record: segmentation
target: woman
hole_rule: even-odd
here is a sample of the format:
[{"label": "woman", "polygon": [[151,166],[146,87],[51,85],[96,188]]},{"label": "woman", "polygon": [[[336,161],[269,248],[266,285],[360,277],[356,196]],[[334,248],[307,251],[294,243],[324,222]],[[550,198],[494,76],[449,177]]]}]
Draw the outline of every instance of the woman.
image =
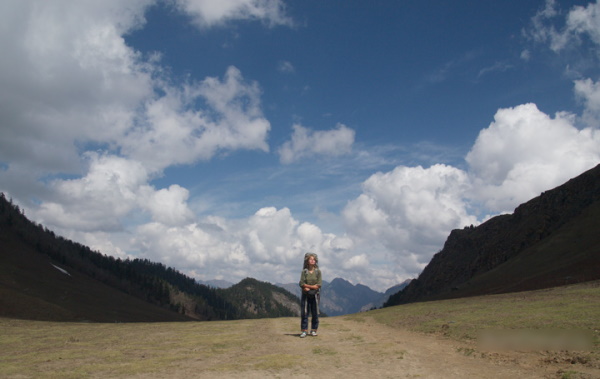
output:
[{"label": "woman", "polygon": [[311,313],[311,328],[310,335],[316,337],[319,324],[319,313],[320,289],[322,285],[322,281],[321,272],[318,266],[318,258],[317,254],[311,253],[305,253],[304,262],[299,284],[302,290],[301,301],[301,332],[300,337],[303,338],[307,336],[308,332],[308,314]]}]

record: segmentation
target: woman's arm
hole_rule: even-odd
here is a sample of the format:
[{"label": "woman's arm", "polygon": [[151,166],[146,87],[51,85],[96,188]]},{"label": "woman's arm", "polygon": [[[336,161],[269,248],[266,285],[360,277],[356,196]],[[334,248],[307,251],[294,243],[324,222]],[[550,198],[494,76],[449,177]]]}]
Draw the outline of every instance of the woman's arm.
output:
[{"label": "woman's arm", "polygon": [[306,281],[306,277],[305,272],[306,271],[302,270],[299,282],[299,285],[303,290],[306,284],[307,286]]}]

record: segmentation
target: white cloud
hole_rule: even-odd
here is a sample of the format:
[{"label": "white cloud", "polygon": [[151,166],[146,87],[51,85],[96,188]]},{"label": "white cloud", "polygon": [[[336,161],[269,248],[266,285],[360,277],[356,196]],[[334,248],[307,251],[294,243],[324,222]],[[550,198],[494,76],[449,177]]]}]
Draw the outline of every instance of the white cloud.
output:
[{"label": "white cloud", "polygon": [[189,191],[181,186],[175,184],[166,189],[162,189],[155,191],[149,186],[142,186],[138,200],[139,204],[142,209],[147,209],[151,212],[153,220],[166,225],[184,225],[194,219],[194,215],[187,205],[187,201],[189,196]]},{"label": "white cloud", "polygon": [[[125,43],[123,35],[144,25],[144,12],[154,1],[107,1],[94,2],[44,1],[8,1],[0,3],[0,22],[3,32],[0,38],[3,57],[0,63],[0,80],[3,84],[0,101],[3,105],[0,144],[0,160],[18,163],[25,170],[75,174],[80,172],[80,153],[90,145],[114,152],[119,151],[146,165],[151,172],[159,171],[170,165],[211,158],[218,150],[252,149],[269,150],[265,139],[271,125],[262,115],[260,107],[260,89],[256,83],[246,82],[235,67],[228,68],[222,81],[211,76],[198,83],[178,84],[162,76],[162,69],[154,56],[146,58]],[[224,7],[223,16],[252,14],[257,17],[263,12],[263,16],[270,19],[281,14],[270,11],[279,3],[273,1],[227,2],[188,2],[201,7]]]},{"label": "white cloud", "polygon": [[196,273],[200,278],[211,279],[216,277],[234,281],[250,276],[281,283],[295,282],[302,266],[302,257],[307,250],[319,252],[320,263],[324,263],[327,268],[328,275],[342,274],[333,267],[339,256],[345,256],[347,248],[353,246],[346,238],[324,233],[315,225],[306,222],[301,223],[293,217],[289,209],[283,208],[265,207],[246,219],[229,220],[212,216],[191,224],[178,226],[169,226],[156,222],[147,223],[138,227],[131,241],[131,249],[137,251],[138,255],[176,266],[184,270]]},{"label": "white cloud", "polygon": [[[230,255],[237,256],[233,244],[220,240],[210,233],[204,230],[195,223],[180,227],[170,226],[155,222],[138,226],[131,242],[131,249],[138,252],[137,255],[161,262],[169,266],[174,266],[184,269],[190,268],[199,269],[205,269],[208,265],[218,267],[223,260],[228,260]],[[247,257],[240,255],[237,260],[243,263],[248,263]]]},{"label": "white cloud", "polygon": [[[210,159],[220,150],[253,149],[268,151],[269,147],[266,140],[270,127],[269,121],[264,118],[260,105],[260,90],[257,84],[244,81],[240,71],[234,67],[229,67],[222,81],[210,76],[200,83],[185,85],[181,88],[165,87],[166,95],[149,101],[146,105],[145,114],[141,115],[137,126],[130,131],[121,143],[123,153],[143,163],[154,171],[159,171],[171,165],[193,163],[199,159]],[[208,107],[202,109],[194,105],[203,100]]]},{"label": "white cloud", "polygon": [[350,152],[354,143],[355,131],[342,124],[338,124],[335,129],[324,131],[316,131],[306,128],[296,123],[293,127],[294,132],[290,141],[285,142],[279,149],[279,153],[281,162],[287,164],[309,156],[320,155],[339,156]]},{"label": "white cloud", "polygon": [[284,263],[295,255],[299,254],[299,246],[294,249],[294,236],[297,230],[298,222],[292,218],[290,210],[286,208],[279,210],[273,207],[259,209],[249,220],[245,234],[248,236],[247,245],[255,258],[260,261],[271,261],[276,260]]},{"label": "white cloud", "polygon": [[136,162],[113,156],[99,156],[95,154],[89,154],[89,169],[87,175],[79,179],[55,180],[51,185],[53,201],[43,202],[34,217],[46,225],[53,225],[62,228],[83,231],[101,230],[100,231],[118,230],[122,229],[121,219],[138,206],[138,201],[141,187],[146,185],[148,178],[148,173],[142,165]]},{"label": "white cloud", "polygon": [[175,0],[175,2],[180,8],[191,16],[198,27],[204,28],[217,25],[221,25],[233,20],[259,20],[271,26],[282,25],[292,25],[292,21],[285,13],[285,4],[280,0],[220,0],[216,1],[206,0]]},{"label": "white cloud", "polygon": [[0,144],[0,160],[17,161],[31,169],[41,169],[53,172],[75,172],[79,169],[77,143],[111,143],[131,124],[137,104],[152,93],[152,83],[146,65],[141,62],[137,53],[125,45],[122,34],[143,24],[143,12],[148,2],[132,1],[124,5],[115,1],[91,2],[75,2],[5,1],[0,4],[0,23],[2,27],[0,42],[3,58],[0,63],[0,80],[3,84],[0,99],[3,105]]},{"label": "white cloud", "polygon": [[[389,172],[374,174],[363,183],[363,192],[357,199],[350,201],[343,211],[349,233],[371,243],[372,252],[378,252],[376,244],[380,244],[391,259],[395,259],[399,264],[394,268],[402,270],[405,274],[419,272],[429,260],[435,251],[439,250],[449,231],[453,229],[476,223],[476,218],[468,214],[464,197],[469,189],[469,181],[466,173],[458,169],[444,165],[435,165],[429,168],[400,166]],[[374,260],[386,260],[381,255]]]},{"label": "white cloud", "polygon": [[495,114],[494,121],[487,129],[481,131],[473,147],[466,157],[474,186],[473,197],[482,202],[489,211],[496,212],[512,211],[515,206],[538,195],[543,191],[551,188],[592,167],[600,161],[600,136],[597,130],[589,129],[578,130],[573,124],[575,116],[561,113],[552,118],[537,109],[534,104],[526,104],[513,108],[501,109]]},{"label": "white cloud", "polygon": [[[561,40],[568,41],[576,40],[583,35],[585,35],[590,38],[595,45],[600,45],[600,3],[596,2],[597,3],[590,3],[586,6],[575,6],[569,13],[567,17],[566,26],[564,33],[565,37]],[[556,47],[561,48],[565,46],[559,43]]]},{"label": "white cloud", "polygon": [[552,19],[558,15],[556,7],[556,0],[546,0],[544,8],[538,11],[532,19],[532,26],[530,29],[522,31],[526,36],[537,42],[545,43],[554,38],[557,33],[554,27],[547,24],[548,20]]},{"label": "white cloud", "polygon": [[588,125],[598,127],[600,124],[600,82],[595,82],[590,79],[576,80],[574,90],[577,97],[583,101],[585,107],[583,117],[584,122]]},{"label": "white cloud", "polygon": [[51,225],[63,229],[79,231],[118,231],[124,229],[123,220],[135,212],[146,211],[155,220],[167,225],[180,225],[190,221],[194,217],[187,205],[188,191],[177,185],[172,185],[167,189],[156,190],[148,184],[150,177],[143,165],[138,162],[115,156],[90,153],[88,173],[83,177],[76,179],[55,179],[50,186],[52,200],[42,202],[38,210],[33,213],[34,217],[47,225]]},{"label": "white cloud", "polygon": [[361,255],[357,255],[353,256],[349,259],[342,263],[344,269],[357,269],[366,268],[369,266],[369,262],[368,258],[366,254],[359,254]]},{"label": "white cloud", "polygon": [[550,48],[555,52],[559,52],[566,49],[571,49],[575,46],[580,45],[586,37],[595,46],[595,50],[598,54],[598,45],[600,45],[600,3],[596,2],[587,4],[587,6],[575,6],[571,8],[564,20],[564,24],[561,28],[553,24],[554,20],[562,22],[561,13],[555,0],[546,0],[545,7],[536,14],[532,19],[532,27],[524,32],[526,36],[539,43],[548,43]]},{"label": "white cloud", "polygon": [[[192,163],[200,159],[208,159],[221,150],[252,149],[269,150],[266,140],[271,124],[262,116],[259,85],[244,80],[239,70],[229,66],[223,79],[209,77],[200,82],[177,84],[161,76],[161,68],[153,56],[147,60],[126,44],[122,35],[144,25],[144,13],[151,1],[48,2],[19,1],[0,3],[0,43],[4,59],[0,60],[1,104],[0,161],[9,163],[0,173],[4,190],[17,193],[30,191],[36,180],[51,173],[56,175],[49,188],[37,189],[41,204],[35,213],[39,220],[64,230],[120,230],[124,219],[146,210],[154,220],[170,225],[188,222],[192,215],[186,204],[188,191],[177,185],[157,191],[147,183],[171,165]],[[60,179],[63,174],[82,175],[75,179]]]}]

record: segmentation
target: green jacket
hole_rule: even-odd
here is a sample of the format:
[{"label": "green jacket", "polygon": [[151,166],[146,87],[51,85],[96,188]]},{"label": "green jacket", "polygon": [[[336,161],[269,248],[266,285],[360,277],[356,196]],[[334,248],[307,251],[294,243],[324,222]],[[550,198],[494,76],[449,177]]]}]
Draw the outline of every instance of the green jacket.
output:
[{"label": "green jacket", "polygon": [[302,270],[300,279],[299,284],[301,288],[304,284],[310,285],[318,285],[320,288],[322,285],[322,278],[321,271],[317,268],[315,268],[312,274],[307,270],[309,269],[304,269]]}]

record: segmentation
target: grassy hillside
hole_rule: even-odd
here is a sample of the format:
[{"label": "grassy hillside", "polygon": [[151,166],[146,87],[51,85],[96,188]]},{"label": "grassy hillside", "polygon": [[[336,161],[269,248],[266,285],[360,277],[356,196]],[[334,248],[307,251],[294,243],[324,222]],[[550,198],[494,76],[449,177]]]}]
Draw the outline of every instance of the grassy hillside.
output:
[{"label": "grassy hillside", "polygon": [[524,292],[479,296],[406,304],[348,316],[360,321],[366,317],[373,317],[379,322],[392,326],[427,333],[439,333],[458,340],[476,340],[479,333],[487,329],[547,329],[586,330],[595,338],[593,350],[600,353],[600,280],[583,283]]}]

